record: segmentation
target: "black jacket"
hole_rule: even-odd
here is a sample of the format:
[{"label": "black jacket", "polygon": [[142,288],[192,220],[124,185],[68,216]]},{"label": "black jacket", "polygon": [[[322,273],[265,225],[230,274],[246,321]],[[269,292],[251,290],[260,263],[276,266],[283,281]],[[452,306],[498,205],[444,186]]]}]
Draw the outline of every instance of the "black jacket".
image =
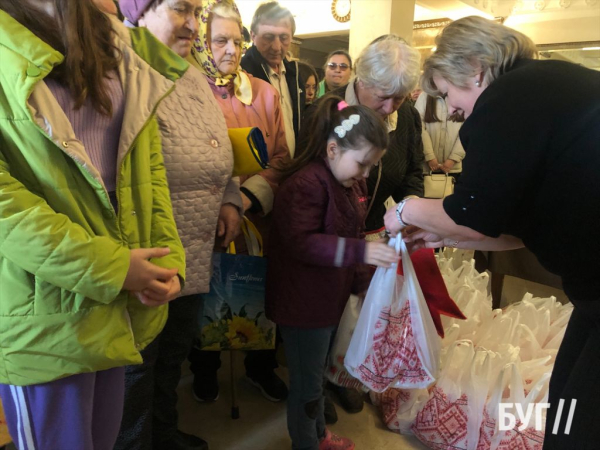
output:
[{"label": "black jacket", "polygon": [[469,227],[487,236],[512,235],[522,239],[526,247],[533,252],[546,269],[562,277],[564,290],[571,300],[591,300],[599,298],[600,284],[598,257],[600,245],[597,235],[600,222],[600,183],[597,176],[600,163],[600,73],[568,62],[521,60],[509,68],[482,92],[460,131],[460,138],[466,153],[461,176],[456,185],[454,195],[444,198],[444,210],[457,224]]},{"label": "black jacket", "polygon": [[[286,70],[286,79],[292,102],[294,130],[296,139],[298,137],[301,126],[302,111],[304,110],[305,104],[304,80],[301,80],[298,68],[297,61],[282,60]],[[251,46],[247,51],[241,61],[241,65],[244,70],[250,74],[271,84],[271,81],[268,75],[268,64],[255,46]]]},{"label": "black jacket", "polygon": [[[423,181],[422,168],[424,161],[422,139],[421,135],[422,127],[420,116],[417,110],[407,102],[404,102],[397,112],[397,124],[396,129],[390,132],[390,143],[386,153],[382,159],[382,174],[376,193],[374,192],[378,177],[378,167],[374,167],[367,181],[370,203],[374,193],[373,205],[366,220],[366,231],[378,230],[384,226],[383,217],[386,211],[385,202],[391,195],[396,203],[409,195],[423,196]],[[329,92],[326,96],[320,98],[305,110],[304,121],[308,126],[311,117],[314,113],[319,102],[328,95],[334,95],[344,99],[347,85]],[[308,137],[305,129],[303,134],[297,138],[296,155],[300,155]]]}]

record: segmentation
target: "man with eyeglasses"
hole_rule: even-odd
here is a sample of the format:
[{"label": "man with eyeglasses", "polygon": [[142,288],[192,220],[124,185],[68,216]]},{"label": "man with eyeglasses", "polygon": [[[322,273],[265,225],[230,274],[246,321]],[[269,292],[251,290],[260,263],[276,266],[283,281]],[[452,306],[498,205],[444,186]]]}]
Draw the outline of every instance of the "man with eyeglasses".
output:
[{"label": "man with eyeglasses", "polygon": [[325,74],[324,79],[319,84],[319,88],[317,94],[317,99],[328,92],[342,87],[347,85],[352,74],[352,60],[348,52],[341,50],[335,50],[328,55],[324,68]]},{"label": "man with eyeglasses", "polygon": [[274,86],[280,94],[285,125],[286,139],[291,156],[294,156],[296,137],[300,129],[301,118],[305,103],[304,82],[300,77],[297,62],[287,60],[287,53],[290,47],[295,30],[295,20],[290,11],[274,0],[260,5],[255,12],[251,25],[251,38],[254,45],[248,49],[240,64],[244,70],[254,76],[268,82]]}]

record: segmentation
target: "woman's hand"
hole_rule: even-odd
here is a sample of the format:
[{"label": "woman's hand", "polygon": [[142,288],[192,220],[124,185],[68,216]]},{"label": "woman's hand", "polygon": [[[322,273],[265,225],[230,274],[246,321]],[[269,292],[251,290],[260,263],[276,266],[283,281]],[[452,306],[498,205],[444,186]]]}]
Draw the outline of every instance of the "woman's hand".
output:
[{"label": "woman's hand", "polygon": [[436,158],[433,159],[427,162],[430,169],[433,172],[440,170],[441,166]]},{"label": "woman's hand", "polygon": [[407,246],[410,254],[417,250],[423,248],[439,248],[444,246],[444,239],[437,234],[423,230],[417,227],[407,227],[403,233],[403,239]]},{"label": "woman's hand", "polygon": [[398,262],[398,257],[396,254],[395,249],[384,243],[378,242],[367,242],[366,245],[364,259],[365,263],[375,265],[381,267],[390,267],[392,263]]},{"label": "woman's hand", "polygon": [[384,222],[385,228],[389,235],[393,237],[397,235],[401,230],[401,226],[397,219],[396,213],[396,209],[398,205],[396,203],[392,208],[388,209],[384,217]]},{"label": "woman's hand", "polygon": [[445,173],[449,173],[456,163],[452,160],[451,159],[447,159],[441,166],[440,164],[440,169]]},{"label": "woman's hand", "polygon": [[[217,233],[218,237],[223,237],[222,247],[226,248],[235,239],[240,232],[241,218],[238,209],[233,205],[228,203],[221,206],[218,220]],[[242,197],[246,197],[242,193]]]}]

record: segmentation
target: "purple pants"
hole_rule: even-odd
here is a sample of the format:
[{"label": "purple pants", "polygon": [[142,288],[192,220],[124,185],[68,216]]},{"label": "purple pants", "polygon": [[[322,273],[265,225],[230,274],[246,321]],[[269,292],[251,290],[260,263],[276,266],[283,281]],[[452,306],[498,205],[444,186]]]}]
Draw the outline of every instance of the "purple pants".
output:
[{"label": "purple pants", "polygon": [[82,450],[112,450],[117,437],[122,416],[124,399],[124,367],[102,371],[75,375],[46,383],[27,386],[17,386],[0,384],[0,393],[10,434],[19,450],[73,449]]}]

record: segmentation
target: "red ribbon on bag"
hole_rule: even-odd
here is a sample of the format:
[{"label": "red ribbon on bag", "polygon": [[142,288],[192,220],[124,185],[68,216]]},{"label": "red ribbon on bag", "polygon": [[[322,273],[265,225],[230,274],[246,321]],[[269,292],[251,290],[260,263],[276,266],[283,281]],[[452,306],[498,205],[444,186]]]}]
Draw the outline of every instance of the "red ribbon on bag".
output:
[{"label": "red ribbon on bag", "polygon": [[[443,314],[449,317],[465,320],[466,318],[449,295],[443,278],[436,261],[433,249],[420,249],[411,254],[411,259],[420,285],[429,310],[438,334],[442,338],[444,338],[444,331],[440,315]],[[397,273],[403,275],[402,263],[399,263]]]}]

